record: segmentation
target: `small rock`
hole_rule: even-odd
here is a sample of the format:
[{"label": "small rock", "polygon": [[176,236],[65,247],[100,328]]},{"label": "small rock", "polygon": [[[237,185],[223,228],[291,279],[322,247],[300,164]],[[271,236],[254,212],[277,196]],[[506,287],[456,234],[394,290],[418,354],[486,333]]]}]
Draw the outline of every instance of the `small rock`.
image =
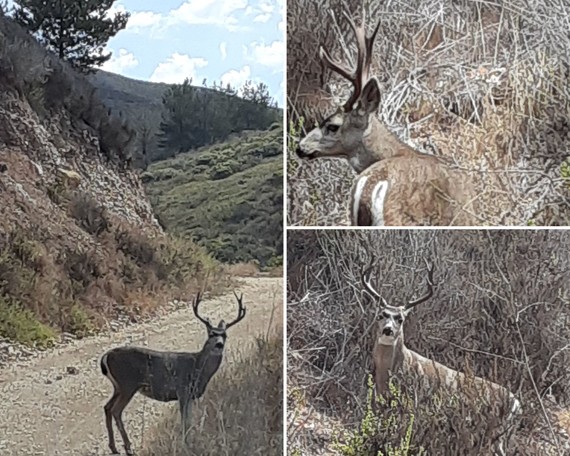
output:
[{"label": "small rock", "polygon": [[76,375],[80,372],[79,371],[76,367],[72,366],[68,366],[67,369],[67,374],[72,375]]}]

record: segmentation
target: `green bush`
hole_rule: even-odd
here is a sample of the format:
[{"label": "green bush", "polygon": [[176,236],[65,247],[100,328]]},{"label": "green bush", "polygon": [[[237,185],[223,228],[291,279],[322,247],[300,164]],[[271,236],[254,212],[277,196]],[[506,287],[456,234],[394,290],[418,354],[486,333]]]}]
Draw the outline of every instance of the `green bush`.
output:
[{"label": "green bush", "polygon": [[54,330],[38,321],[31,311],[23,309],[17,302],[12,299],[0,296],[0,336],[4,337],[22,344],[44,348],[52,346],[55,338],[55,334]]},{"label": "green bush", "polygon": [[[394,383],[390,382],[390,393],[385,397],[380,395],[376,397],[373,379],[371,374],[368,379],[368,389],[365,413],[357,430],[344,432],[340,439],[333,446],[344,456],[409,456],[413,455],[418,456],[426,454],[424,449],[420,447],[412,453],[412,438],[415,418],[413,401],[397,387]],[[401,423],[406,423],[406,430],[404,436],[396,446],[388,442],[383,448],[379,448],[378,436],[393,435],[398,435],[401,428]],[[374,412],[380,408],[386,411],[380,417]]]}]

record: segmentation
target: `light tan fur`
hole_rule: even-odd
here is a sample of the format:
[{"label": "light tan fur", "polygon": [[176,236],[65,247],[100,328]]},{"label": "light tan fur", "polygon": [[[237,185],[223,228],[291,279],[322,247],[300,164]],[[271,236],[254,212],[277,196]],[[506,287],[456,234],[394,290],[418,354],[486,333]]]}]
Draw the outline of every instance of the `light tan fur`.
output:
[{"label": "light tan fur", "polygon": [[404,322],[413,308],[432,297],[433,293],[433,265],[426,261],[427,271],[427,293],[403,306],[390,306],[374,288],[370,282],[373,265],[373,258],[361,277],[366,290],[380,302],[381,310],[376,323],[376,332],[372,356],[374,363],[374,377],[377,394],[383,394],[388,391],[390,379],[396,373],[421,380],[426,387],[431,389],[441,387],[477,401],[478,398],[484,397],[488,403],[497,403],[511,417],[520,410],[520,403],[508,389],[494,382],[471,375],[466,375],[425,357],[407,348],[404,343]]},{"label": "light tan fur", "polygon": [[440,385],[448,390],[459,392],[463,395],[473,395],[472,399],[476,400],[478,396],[484,396],[488,401],[496,400],[504,403],[509,416],[517,412],[520,408],[520,403],[508,389],[494,382],[475,376],[467,376],[463,373],[452,369],[436,361],[427,358],[407,348],[404,343],[402,331],[393,345],[385,345],[380,343],[377,336],[373,351],[375,387],[378,394],[384,394],[387,390],[392,373],[398,372],[405,377],[413,376],[415,378],[422,379],[425,386],[429,388]]}]

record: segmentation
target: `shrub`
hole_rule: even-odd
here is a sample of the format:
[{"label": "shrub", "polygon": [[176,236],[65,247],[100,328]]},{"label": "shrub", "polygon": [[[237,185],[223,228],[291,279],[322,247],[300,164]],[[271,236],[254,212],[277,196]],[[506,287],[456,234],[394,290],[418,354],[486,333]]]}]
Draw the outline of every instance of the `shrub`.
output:
[{"label": "shrub", "polygon": [[22,344],[36,346],[42,348],[46,348],[52,345],[55,338],[55,334],[54,330],[38,321],[31,311],[22,308],[20,304],[16,302],[12,299],[0,296],[0,336],[13,340]]},{"label": "shrub", "polygon": [[82,193],[78,193],[73,196],[69,204],[70,215],[77,220],[78,224],[90,234],[97,236],[109,230],[109,224],[107,212],[96,200],[89,196]]}]

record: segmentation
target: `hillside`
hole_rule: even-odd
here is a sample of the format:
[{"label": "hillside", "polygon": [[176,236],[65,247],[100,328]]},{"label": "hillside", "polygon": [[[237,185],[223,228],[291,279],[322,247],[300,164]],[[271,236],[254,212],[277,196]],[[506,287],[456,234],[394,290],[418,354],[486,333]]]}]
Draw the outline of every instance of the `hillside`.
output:
[{"label": "hillside", "polygon": [[154,164],[142,175],[149,196],[161,223],[167,231],[195,240],[219,260],[229,262],[257,260],[264,265],[279,261],[282,254],[282,206],[283,202],[282,127],[276,123],[273,129],[263,132],[248,132],[223,143],[182,154],[177,157]]},{"label": "hillside", "polygon": [[81,336],[107,325],[110,318],[137,318],[168,299],[189,291],[202,272],[214,268],[214,262],[197,246],[189,242],[182,243],[165,235],[156,220],[138,175],[129,169],[127,163],[134,149],[133,139],[136,134],[126,121],[109,112],[87,80],[44,49],[17,25],[0,15],[0,337],[27,344],[50,345],[61,331]]},{"label": "hillside", "polygon": [[[176,86],[172,84],[157,83],[132,79],[119,75],[100,70],[88,77],[89,81],[96,87],[98,96],[111,111],[123,118],[127,118],[137,133],[137,150],[134,156],[133,164],[138,167],[144,167],[148,164],[162,159],[174,156],[177,150],[161,149],[156,135],[160,133],[160,124],[164,117],[169,114],[163,103],[163,98],[171,88]],[[200,104],[210,104],[222,103],[226,101],[227,95],[211,88],[194,86],[202,98]],[[279,109],[267,108],[273,114],[275,119],[281,118],[283,112]],[[146,157],[142,156],[143,140],[146,141]],[[236,97],[235,104],[242,101]]]}]

